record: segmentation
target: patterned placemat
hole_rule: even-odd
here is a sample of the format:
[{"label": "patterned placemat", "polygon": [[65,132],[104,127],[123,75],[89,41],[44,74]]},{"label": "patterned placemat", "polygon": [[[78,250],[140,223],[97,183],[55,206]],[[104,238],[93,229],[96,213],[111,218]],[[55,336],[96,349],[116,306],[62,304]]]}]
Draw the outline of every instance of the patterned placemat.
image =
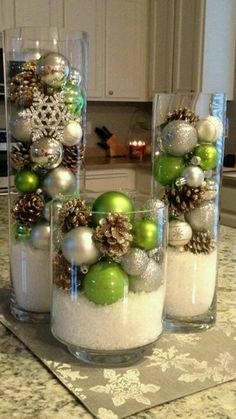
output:
[{"label": "patterned placemat", "polygon": [[8,307],[9,296],[7,290],[0,290],[0,321],[20,339],[67,388],[75,395],[94,416],[104,419],[118,419],[134,414],[143,410],[199,391],[236,378],[236,328],[227,324],[227,329],[223,323],[206,332],[195,334],[164,334],[153,349],[151,353],[138,363],[130,367],[122,368],[100,368],[90,367],[81,363],[68,353],[66,348],[55,340],[51,334],[49,325],[22,324],[18,322],[10,315]]}]

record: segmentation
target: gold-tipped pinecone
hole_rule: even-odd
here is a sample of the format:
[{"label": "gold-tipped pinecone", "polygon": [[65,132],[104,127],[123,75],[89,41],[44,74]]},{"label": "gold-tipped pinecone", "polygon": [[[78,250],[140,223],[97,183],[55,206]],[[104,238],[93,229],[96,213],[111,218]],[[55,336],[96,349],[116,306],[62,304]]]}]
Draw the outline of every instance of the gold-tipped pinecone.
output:
[{"label": "gold-tipped pinecone", "polygon": [[64,290],[70,290],[72,287],[72,278],[77,280],[77,288],[81,288],[82,286],[82,279],[83,275],[78,269],[76,266],[72,266],[65,258],[62,253],[57,253],[53,260],[53,282],[60,288]]},{"label": "gold-tipped pinecone", "polygon": [[90,215],[90,209],[86,206],[85,201],[79,198],[74,198],[64,203],[59,215],[61,223],[62,223],[62,227],[61,227],[63,232],[67,232],[74,228],[81,226],[85,226],[88,224],[88,220]]},{"label": "gold-tipped pinecone", "polygon": [[68,168],[75,174],[78,172],[81,161],[83,161],[84,158],[85,148],[83,144],[79,145],[80,146],[75,145],[70,147],[68,146],[63,146],[64,152],[63,159],[61,164],[65,167]]},{"label": "gold-tipped pinecone", "polygon": [[23,144],[20,143],[15,146],[13,146],[11,152],[10,151],[10,156],[11,164],[14,169],[18,171],[22,169],[26,166],[28,166],[30,162],[29,147]]},{"label": "gold-tipped pinecone", "polygon": [[168,186],[165,189],[165,193],[163,199],[169,206],[169,210],[170,216],[175,217],[179,216],[184,213],[188,212],[201,204],[204,199],[205,193],[205,188],[203,187],[192,188],[186,185],[179,186],[181,187],[173,186],[174,187]]},{"label": "gold-tipped pinecone", "polygon": [[44,201],[41,195],[34,193],[28,193],[21,196],[16,200],[14,204],[11,212],[13,218],[22,224],[30,226],[34,224],[39,221],[42,217],[43,210],[44,206]]},{"label": "gold-tipped pinecone", "polygon": [[214,250],[216,245],[209,232],[194,232],[190,241],[184,247],[185,250],[195,254],[203,253],[204,254],[208,254]]},{"label": "gold-tipped pinecone", "polygon": [[94,234],[94,238],[100,251],[104,256],[108,256],[116,260],[118,260],[128,251],[133,238],[132,234],[130,234],[132,227],[128,216],[124,214],[114,213],[109,213],[106,218],[100,220],[99,226],[97,226]]},{"label": "gold-tipped pinecone", "polygon": [[30,107],[33,101],[33,96],[34,88],[37,88],[41,93],[43,90],[43,85],[35,71],[33,69],[32,62],[23,64],[26,69],[12,77],[11,84],[11,101],[17,104],[21,108],[25,108]]},{"label": "gold-tipped pinecone", "polygon": [[199,119],[199,117],[192,111],[186,107],[183,108],[175,109],[171,112],[168,113],[166,119],[167,117],[167,122],[170,122],[174,120],[182,120],[186,121],[190,123],[196,123]]}]

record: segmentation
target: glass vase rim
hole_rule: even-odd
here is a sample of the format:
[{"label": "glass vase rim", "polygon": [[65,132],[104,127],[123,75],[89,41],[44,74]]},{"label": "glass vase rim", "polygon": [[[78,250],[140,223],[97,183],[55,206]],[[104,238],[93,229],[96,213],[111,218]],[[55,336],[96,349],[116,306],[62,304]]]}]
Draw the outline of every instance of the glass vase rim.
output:
[{"label": "glass vase rim", "polygon": [[[55,33],[60,34],[73,34],[78,36],[76,37],[70,38],[68,35],[67,38],[63,39],[57,39],[57,41],[64,42],[70,40],[79,40],[83,39],[88,38],[88,32],[86,31],[74,29],[69,29],[65,27],[60,27],[55,25],[51,26],[45,26],[41,25],[33,26],[28,25],[30,26],[19,26],[14,28],[12,27],[6,28],[2,31],[3,35],[3,39],[6,36],[10,38],[15,38],[19,37],[19,33],[17,36],[17,31],[26,31],[24,32],[30,31],[30,30],[35,32],[38,31],[44,31],[49,33],[55,31]],[[45,37],[44,39],[40,39],[40,41],[50,41],[53,39],[53,34],[51,34],[52,36],[50,37]],[[34,41],[36,40],[31,37],[24,36],[21,38],[30,41]]]}]

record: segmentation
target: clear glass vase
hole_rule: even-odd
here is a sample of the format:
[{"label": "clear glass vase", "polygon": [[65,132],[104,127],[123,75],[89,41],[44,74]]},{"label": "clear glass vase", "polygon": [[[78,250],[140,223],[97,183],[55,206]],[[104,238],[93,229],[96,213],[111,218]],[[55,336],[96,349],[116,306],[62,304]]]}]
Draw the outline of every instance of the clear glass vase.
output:
[{"label": "clear glass vase", "polygon": [[216,317],[216,304],[219,216],[219,205],[222,167],[224,151],[224,127],[226,108],[226,101],[224,93],[206,94],[156,94],[153,105],[153,168],[152,185],[154,196],[160,197],[169,207],[169,221],[166,304],[166,329],[172,331],[178,331],[182,332],[207,329],[215,323]]},{"label": "clear glass vase", "polygon": [[160,201],[151,199],[144,203],[123,192],[111,191],[101,194],[91,201],[89,197],[66,199],[58,213],[58,202],[55,203],[53,222],[53,246],[52,259],[53,283],[51,324],[53,336],[66,345],[71,353],[83,362],[101,365],[128,365],[138,360],[142,355],[161,335],[163,328],[163,313],[165,290],[165,277],[167,234],[167,207]]},{"label": "clear glass vase", "polygon": [[7,122],[9,175],[10,236],[10,264],[12,289],[11,302],[11,312],[18,320],[39,322],[48,320],[51,300],[50,265],[50,207],[52,200],[66,194],[78,193],[84,187],[84,155],[86,140],[86,97],[87,75],[87,38],[85,33],[55,28],[21,28],[4,31],[4,40]]}]

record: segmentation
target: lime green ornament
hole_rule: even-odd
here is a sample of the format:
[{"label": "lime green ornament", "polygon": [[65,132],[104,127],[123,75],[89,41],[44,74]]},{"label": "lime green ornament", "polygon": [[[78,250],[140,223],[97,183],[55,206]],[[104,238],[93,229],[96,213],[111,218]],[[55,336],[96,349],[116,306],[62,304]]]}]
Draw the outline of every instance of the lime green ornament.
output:
[{"label": "lime green ornament", "polygon": [[19,192],[26,193],[30,193],[36,191],[39,187],[40,183],[40,179],[38,175],[34,172],[28,169],[23,169],[16,174],[15,179],[15,185]]},{"label": "lime green ornament", "polygon": [[155,221],[148,219],[144,219],[135,222],[133,228],[133,237],[134,235],[133,245],[142,249],[146,250],[150,250],[156,247],[158,242],[158,227]]},{"label": "lime green ornament", "polygon": [[14,227],[14,233],[15,239],[19,241],[28,240],[30,239],[31,228],[28,226],[16,223]]},{"label": "lime green ornament", "polygon": [[215,168],[217,164],[217,150],[215,146],[211,144],[203,144],[196,147],[193,154],[201,159],[199,164],[202,169],[205,170],[211,170]]},{"label": "lime green ornament", "polygon": [[85,294],[89,300],[96,304],[107,305],[114,303],[120,299],[125,297],[128,292],[128,276],[122,269],[118,263],[106,261],[98,262],[90,268],[84,279],[84,288]]},{"label": "lime green ornament", "polygon": [[97,214],[93,214],[93,223],[98,224],[100,220],[106,216],[108,212],[123,213],[127,214],[132,221],[133,217],[134,207],[130,198],[126,194],[119,192],[113,191],[109,191],[111,192],[106,192],[99,196],[95,201],[92,208],[92,212],[97,212]]},{"label": "lime green ornament", "polygon": [[63,90],[64,92],[65,103],[67,106],[68,111],[78,116],[80,116],[82,110],[84,106],[84,98],[80,90],[77,85],[75,85],[70,81],[68,81],[64,86]]},{"label": "lime green ornament", "polygon": [[181,174],[185,167],[184,161],[184,157],[179,157],[173,156],[166,154],[160,154],[154,161],[154,167],[153,174],[156,181],[157,181],[163,186],[169,185],[173,183]]}]

